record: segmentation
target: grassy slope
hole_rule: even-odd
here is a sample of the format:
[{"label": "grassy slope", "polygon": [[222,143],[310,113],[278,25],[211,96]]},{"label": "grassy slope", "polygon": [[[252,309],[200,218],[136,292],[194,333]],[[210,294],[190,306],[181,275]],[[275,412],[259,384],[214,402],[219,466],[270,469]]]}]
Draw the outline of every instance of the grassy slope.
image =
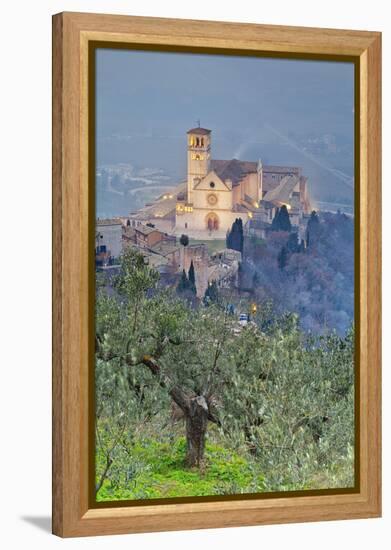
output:
[{"label": "grassy slope", "polygon": [[[155,440],[141,440],[136,443],[132,450],[133,463],[137,465],[130,476],[125,487],[123,483],[116,487],[111,481],[106,480],[97,496],[97,501],[156,498],[217,495],[251,492],[259,492],[264,489],[263,477],[254,465],[238,454],[213,443],[206,443],[206,463],[203,471],[184,467],[185,447],[185,438],[178,438],[173,444],[160,442]],[[97,456],[98,468],[102,457]]]}]

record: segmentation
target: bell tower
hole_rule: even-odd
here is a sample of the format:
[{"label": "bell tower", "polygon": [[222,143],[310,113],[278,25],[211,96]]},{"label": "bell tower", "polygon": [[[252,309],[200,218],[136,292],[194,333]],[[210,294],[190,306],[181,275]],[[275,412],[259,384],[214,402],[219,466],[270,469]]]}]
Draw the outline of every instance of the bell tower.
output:
[{"label": "bell tower", "polygon": [[194,187],[200,179],[204,178],[210,171],[210,160],[211,138],[211,130],[198,126],[198,127],[191,129],[187,132],[187,186],[188,194],[187,201],[190,205],[192,202],[192,192]]}]

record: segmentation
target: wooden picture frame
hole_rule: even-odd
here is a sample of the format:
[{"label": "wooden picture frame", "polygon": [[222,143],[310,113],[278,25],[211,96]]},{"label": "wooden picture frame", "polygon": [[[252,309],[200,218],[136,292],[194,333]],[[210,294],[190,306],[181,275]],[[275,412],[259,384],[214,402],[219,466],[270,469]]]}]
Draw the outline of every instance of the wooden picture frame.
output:
[{"label": "wooden picture frame", "polygon": [[[381,418],[380,414],[381,306],[381,34],[376,32],[288,27],[204,21],[104,15],[81,13],[63,13],[53,16],[53,534],[64,537],[238,526],[310,521],[379,517],[381,513]],[[89,485],[89,431],[91,383],[89,376],[89,366],[94,350],[89,325],[94,310],[89,275],[91,267],[90,238],[95,215],[91,208],[91,186],[89,182],[89,133],[92,114],[88,99],[90,43],[101,41],[184,51],[188,48],[203,48],[207,52],[240,52],[250,55],[266,53],[281,57],[292,56],[331,59],[344,56],[356,63],[356,91],[359,103],[358,132],[356,143],[358,192],[357,197],[359,238],[356,242],[356,271],[359,288],[356,304],[360,327],[358,338],[359,375],[356,380],[356,396],[360,407],[356,410],[359,480],[355,490],[350,492],[332,491],[327,494],[270,495],[249,499],[239,498],[208,502],[186,502],[137,506],[92,506]]]}]

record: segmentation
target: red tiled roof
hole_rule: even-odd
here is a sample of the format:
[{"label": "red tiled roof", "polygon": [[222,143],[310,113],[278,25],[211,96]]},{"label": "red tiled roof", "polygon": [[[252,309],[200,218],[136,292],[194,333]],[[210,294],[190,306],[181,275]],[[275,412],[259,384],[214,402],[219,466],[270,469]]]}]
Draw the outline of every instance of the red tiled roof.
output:
[{"label": "red tiled roof", "polygon": [[238,185],[241,180],[249,173],[256,172],[257,170],[257,162],[245,161],[241,161],[237,159],[227,160],[219,160],[215,159],[211,161],[211,167],[223,181],[227,179],[232,180],[233,186]]}]

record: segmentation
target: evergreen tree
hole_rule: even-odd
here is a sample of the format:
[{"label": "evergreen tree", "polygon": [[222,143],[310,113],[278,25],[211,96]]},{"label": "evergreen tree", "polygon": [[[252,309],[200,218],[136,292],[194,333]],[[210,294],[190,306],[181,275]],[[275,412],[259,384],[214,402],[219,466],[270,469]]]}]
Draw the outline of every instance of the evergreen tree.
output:
[{"label": "evergreen tree", "polygon": [[208,305],[212,303],[217,303],[219,297],[218,293],[218,289],[216,281],[212,281],[208,286],[205,292],[203,300],[205,305]]},{"label": "evergreen tree", "polygon": [[237,249],[235,248],[236,244],[236,220],[235,220],[232,225],[227,237],[227,248],[232,249]]},{"label": "evergreen tree", "polygon": [[244,278],[244,269],[241,261],[238,264],[238,274],[237,278],[238,284],[238,288],[241,289],[243,288]]},{"label": "evergreen tree", "polygon": [[177,292],[180,293],[186,292],[190,287],[188,278],[184,269],[183,270],[177,288]]},{"label": "evergreen tree", "polygon": [[183,234],[182,234],[180,238],[180,244],[184,246],[184,247],[188,246],[189,242],[189,237],[187,235]]},{"label": "evergreen tree", "polygon": [[236,218],[235,221],[232,227],[232,248],[235,250],[239,250],[240,248],[240,241],[239,228],[238,223]]},{"label": "evergreen tree", "polygon": [[273,219],[271,228],[275,231],[282,231],[291,232],[291,224],[289,215],[288,210],[286,205],[284,205],[279,209],[277,208],[275,215]]},{"label": "evergreen tree", "polygon": [[291,230],[291,224],[289,215],[288,210],[286,205],[283,205],[280,209],[278,222],[280,230],[290,232]]},{"label": "evergreen tree", "polygon": [[232,245],[231,231],[229,230],[227,230],[226,239],[226,247],[227,249],[231,249],[232,248],[231,244]]},{"label": "evergreen tree", "polygon": [[295,232],[290,233],[286,246],[291,253],[296,253],[300,251],[300,249],[298,241],[298,234]]},{"label": "evergreen tree", "polygon": [[319,235],[320,227],[320,221],[316,211],[312,211],[311,215],[307,223],[307,231],[306,233],[307,247],[311,246],[316,242]]},{"label": "evergreen tree", "polygon": [[243,226],[243,222],[241,218],[239,218],[237,219],[238,231],[238,236],[239,248],[238,250],[243,254],[244,237]]},{"label": "evergreen tree", "polygon": [[243,223],[241,218],[236,218],[231,227],[231,231],[227,233],[226,242],[228,248],[239,251],[243,253],[244,236],[243,231]]},{"label": "evergreen tree", "polygon": [[192,260],[189,268],[188,277],[189,288],[195,295],[196,293],[195,274],[194,266]]},{"label": "evergreen tree", "polygon": [[278,261],[278,265],[280,270],[284,270],[288,262],[288,252],[286,247],[284,245],[281,249],[277,259]]}]

